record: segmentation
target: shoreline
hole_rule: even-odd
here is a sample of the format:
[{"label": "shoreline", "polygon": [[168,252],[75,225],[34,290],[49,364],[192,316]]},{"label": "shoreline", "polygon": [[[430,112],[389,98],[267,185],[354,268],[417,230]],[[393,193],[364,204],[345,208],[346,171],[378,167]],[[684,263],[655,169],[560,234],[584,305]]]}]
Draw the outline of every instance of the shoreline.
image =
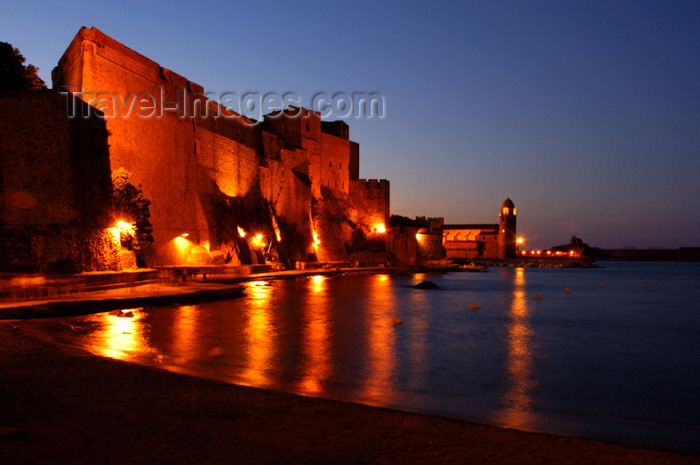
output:
[{"label": "shoreline", "polygon": [[[35,289],[23,283],[14,288],[6,284],[0,288],[0,321],[7,320],[74,316],[127,308],[201,302],[234,298],[243,296],[242,283],[260,280],[292,279],[314,275],[341,276],[384,273],[388,274],[466,272],[455,265],[449,267],[439,266],[404,267],[396,266],[328,267],[262,272],[245,275],[220,271],[206,278],[207,271],[197,267],[183,273],[195,279],[165,282],[148,277],[156,270],[145,270],[119,273],[111,272],[86,274],[107,283],[99,286],[87,286],[85,282],[75,285],[76,278],[72,276],[47,279],[42,275],[32,275],[28,278],[17,277],[17,281],[34,280],[38,282]],[[583,265],[579,261],[531,260],[491,260],[477,263],[490,267],[567,268],[598,268],[591,264]],[[52,283],[56,288],[52,293],[46,286],[47,281]],[[15,298],[10,297],[15,291],[20,296]],[[196,279],[197,274],[202,275],[202,279]],[[5,281],[13,279],[5,276]],[[129,279],[122,279],[125,274]],[[61,286],[67,287],[58,291]]]},{"label": "shoreline", "polygon": [[107,359],[39,340],[24,332],[20,323],[0,322],[0,400],[0,461],[4,464],[27,463],[252,463],[401,464],[438,463],[533,464],[695,464],[700,460],[700,454],[656,450],[579,438],[518,431],[432,416],[276,392],[177,374],[153,368]]}]

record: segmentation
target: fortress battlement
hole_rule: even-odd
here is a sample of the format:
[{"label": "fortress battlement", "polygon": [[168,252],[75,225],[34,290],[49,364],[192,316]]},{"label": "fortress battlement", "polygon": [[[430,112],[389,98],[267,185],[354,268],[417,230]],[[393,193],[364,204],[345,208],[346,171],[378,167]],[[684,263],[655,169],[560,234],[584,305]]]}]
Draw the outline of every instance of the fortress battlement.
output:
[{"label": "fortress battlement", "polygon": [[385,179],[361,179],[353,181],[358,187],[363,187],[366,189],[389,189],[390,185],[389,181]]}]

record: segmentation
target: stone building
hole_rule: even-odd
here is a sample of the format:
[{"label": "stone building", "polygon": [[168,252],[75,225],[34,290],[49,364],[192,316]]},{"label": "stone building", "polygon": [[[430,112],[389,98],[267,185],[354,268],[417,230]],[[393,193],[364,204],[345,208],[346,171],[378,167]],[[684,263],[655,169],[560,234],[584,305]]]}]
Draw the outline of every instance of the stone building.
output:
[{"label": "stone building", "polygon": [[499,224],[447,224],[443,226],[443,243],[447,258],[461,259],[476,258],[498,258],[503,259],[516,257],[516,209],[512,201],[508,198],[503,203],[499,212]]},{"label": "stone building", "polygon": [[284,262],[296,260],[346,260],[350,258],[352,238],[358,236],[376,236],[384,233],[389,214],[389,181],[359,180],[359,145],[349,140],[349,128],[343,121],[323,122],[317,113],[301,108],[290,108],[267,115],[259,122],[250,120],[229,110],[206,98],[202,87],[134,51],[94,28],[81,28],[52,72],[53,85],[64,97],[74,120],[83,120],[83,112],[98,109],[103,113],[107,129],[111,170],[124,169],[130,173],[134,184],[142,186],[144,196],[149,199],[154,243],[140,252],[149,266],[184,264],[235,263],[259,263],[273,256]]},{"label": "stone building", "polygon": [[396,260],[404,264],[417,265],[422,265],[432,262],[438,262],[446,258],[443,244],[442,229],[445,220],[441,217],[435,218],[418,217],[411,219],[396,215],[391,218],[389,239],[389,248]]}]

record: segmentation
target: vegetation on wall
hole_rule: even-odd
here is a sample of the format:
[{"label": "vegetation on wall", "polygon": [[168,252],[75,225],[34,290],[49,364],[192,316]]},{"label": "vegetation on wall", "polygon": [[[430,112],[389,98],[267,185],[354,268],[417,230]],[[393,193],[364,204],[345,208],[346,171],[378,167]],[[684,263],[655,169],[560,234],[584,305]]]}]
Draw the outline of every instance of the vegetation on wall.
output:
[{"label": "vegetation on wall", "polygon": [[138,250],[147,245],[155,241],[152,235],[153,229],[150,220],[150,200],[143,197],[142,186],[134,186],[131,182],[131,173],[121,167],[113,172],[112,176],[114,204],[114,209],[117,220],[129,223],[133,225],[133,233],[127,233],[121,235],[122,246],[129,250]]}]

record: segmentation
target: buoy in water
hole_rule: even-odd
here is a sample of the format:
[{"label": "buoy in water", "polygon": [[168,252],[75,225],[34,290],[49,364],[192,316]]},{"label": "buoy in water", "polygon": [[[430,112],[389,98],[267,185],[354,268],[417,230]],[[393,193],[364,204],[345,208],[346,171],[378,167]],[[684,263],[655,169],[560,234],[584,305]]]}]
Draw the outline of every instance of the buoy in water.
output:
[{"label": "buoy in water", "polygon": [[601,288],[604,288],[605,287],[605,283],[600,283]]},{"label": "buoy in water", "polygon": [[677,275],[676,280],[681,280],[681,278],[682,277],[678,276]]},{"label": "buoy in water", "polygon": [[541,295],[537,294],[535,294],[535,298],[538,300],[543,300],[543,297]]},{"label": "buoy in water", "polygon": [[470,309],[473,310],[478,310],[479,308],[479,306],[475,304],[471,303],[473,304],[470,304]]},{"label": "buoy in water", "polygon": [[649,284],[649,280],[647,278],[645,281],[645,284]]},{"label": "buoy in water", "polygon": [[400,325],[402,324],[402,320],[400,318],[394,317],[392,321],[395,326]]},{"label": "buoy in water", "polygon": [[571,289],[569,287],[565,287],[565,291],[568,295],[569,294],[571,293]]}]

